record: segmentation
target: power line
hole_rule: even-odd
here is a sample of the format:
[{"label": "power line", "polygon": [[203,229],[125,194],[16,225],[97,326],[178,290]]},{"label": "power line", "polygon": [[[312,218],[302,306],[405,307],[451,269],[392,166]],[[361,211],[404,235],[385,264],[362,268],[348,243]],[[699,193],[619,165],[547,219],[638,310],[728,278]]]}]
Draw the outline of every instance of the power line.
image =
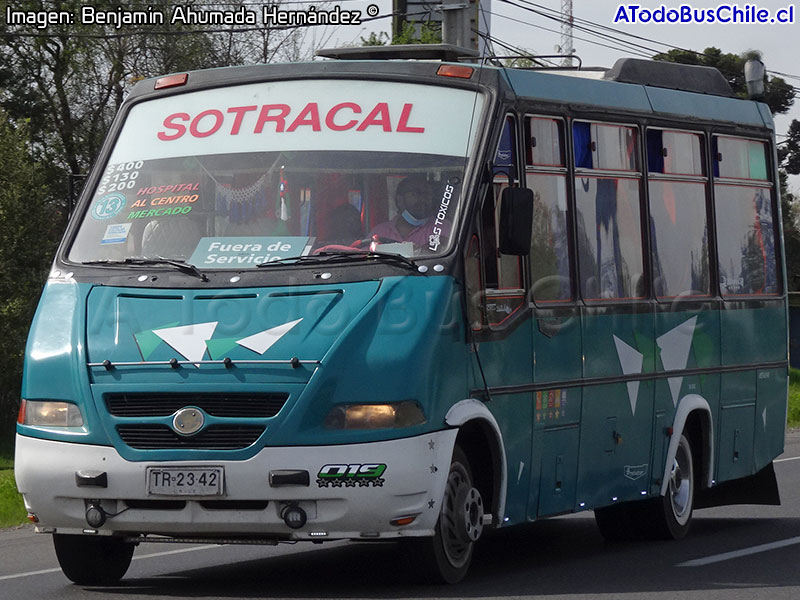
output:
[{"label": "power line", "polygon": [[[640,57],[650,58],[652,57],[640,51],[622,46],[612,46],[582,37],[573,35],[574,38],[592,44],[627,53],[636,55]],[[493,12],[490,12],[491,15],[509,20],[544,31],[560,34],[560,31],[511,17]],[[625,43],[625,42],[619,39],[619,43]]]},{"label": "power line", "polygon": [[[574,17],[573,21],[582,24],[587,24],[611,32],[649,43],[663,46],[670,49],[674,49],[689,53],[705,58],[710,58],[709,54],[691,49],[681,47],[635,34],[586,19]],[[549,7],[527,0],[517,0],[518,4],[509,0],[501,0],[501,2],[529,11],[562,24],[564,20],[558,11]],[[615,38],[611,38],[620,43],[629,44],[654,53],[661,53],[656,49]],[[767,69],[767,73],[800,80],[800,76],[789,74]],[[575,27],[599,37],[603,36],[587,27],[575,25]],[[547,11],[555,14],[547,14],[543,11]]]}]

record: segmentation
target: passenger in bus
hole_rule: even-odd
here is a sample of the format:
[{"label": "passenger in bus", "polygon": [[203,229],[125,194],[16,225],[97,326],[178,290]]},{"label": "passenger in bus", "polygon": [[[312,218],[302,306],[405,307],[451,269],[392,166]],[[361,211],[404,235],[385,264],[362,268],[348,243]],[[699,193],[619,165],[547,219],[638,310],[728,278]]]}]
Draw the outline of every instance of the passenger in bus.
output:
[{"label": "passenger in bus", "polygon": [[[384,240],[392,240],[398,242],[411,242],[420,246],[427,246],[432,232],[433,221],[436,216],[437,202],[425,175],[419,174],[413,174],[404,178],[397,187],[395,201],[399,214],[389,221],[377,225],[370,234]],[[449,235],[449,224],[443,224],[443,235]]]}]

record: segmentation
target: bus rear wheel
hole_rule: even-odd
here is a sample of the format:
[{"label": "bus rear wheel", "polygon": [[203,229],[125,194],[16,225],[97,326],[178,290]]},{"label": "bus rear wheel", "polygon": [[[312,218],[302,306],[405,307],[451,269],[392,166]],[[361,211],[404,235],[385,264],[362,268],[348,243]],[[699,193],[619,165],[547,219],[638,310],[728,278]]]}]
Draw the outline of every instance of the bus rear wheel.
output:
[{"label": "bus rear wheel", "polygon": [[414,569],[425,581],[435,583],[457,583],[465,577],[471,563],[475,543],[482,534],[484,515],[484,504],[480,493],[474,486],[470,464],[464,452],[456,445],[453,455],[439,517],[433,538],[410,539],[406,549]]},{"label": "bus rear wheel", "polygon": [[134,544],[126,543],[119,539],[108,537],[93,537],[78,535],[54,534],[53,539],[56,555],[60,566],[64,574],[73,582],[80,585],[107,585],[117,583],[125,574],[129,568],[134,550]]},{"label": "bus rear wheel", "polygon": [[595,519],[603,537],[610,541],[620,541],[638,539],[680,539],[686,536],[690,526],[693,510],[695,488],[694,461],[691,445],[687,437],[682,434],[670,470],[666,494],[652,499],[632,502],[595,509]]},{"label": "bus rear wheel", "polygon": [[694,461],[691,444],[685,434],[681,436],[670,471],[666,494],[662,497],[654,498],[645,502],[643,506],[643,513],[640,519],[640,525],[644,536],[653,539],[680,539],[686,536],[690,527],[693,511],[695,487]]}]

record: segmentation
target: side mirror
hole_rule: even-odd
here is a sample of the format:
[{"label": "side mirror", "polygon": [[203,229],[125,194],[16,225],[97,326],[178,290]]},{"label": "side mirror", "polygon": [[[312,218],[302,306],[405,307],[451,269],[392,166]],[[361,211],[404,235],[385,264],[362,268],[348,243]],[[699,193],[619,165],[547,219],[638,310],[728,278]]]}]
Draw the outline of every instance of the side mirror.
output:
[{"label": "side mirror", "polygon": [[502,254],[522,256],[529,254],[531,242],[534,199],[532,189],[515,187],[503,189],[501,200],[499,227],[499,250]]}]

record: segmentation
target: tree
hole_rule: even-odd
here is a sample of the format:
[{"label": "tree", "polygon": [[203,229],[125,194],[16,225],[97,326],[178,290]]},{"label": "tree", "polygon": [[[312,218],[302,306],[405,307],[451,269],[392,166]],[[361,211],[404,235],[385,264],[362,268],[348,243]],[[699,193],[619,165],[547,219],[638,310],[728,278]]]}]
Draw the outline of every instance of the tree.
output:
[{"label": "tree", "polygon": [[392,45],[417,44],[433,44],[442,42],[441,25],[433,22],[424,22],[420,23],[416,26],[412,23],[405,21],[402,24],[399,32],[393,35],[391,39],[384,31],[377,34],[373,31],[367,38],[361,37],[362,46],[375,46]]},{"label": "tree", "polygon": [[[796,271],[800,271],[800,232],[798,228],[798,209],[795,203],[797,198],[788,190],[787,174],[800,174],[800,123],[794,119],[790,126],[787,139],[778,145],[781,205],[785,252],[788,278],[787,285],[790,291],[800,290],[800,278],[795,279]],[[744,76],[744,64],[751,58],[761,59],[758,51],[750,51],[740,55],[725,53],[715,47],[709,47],[701,54],[684,50],[673,49],[666,53],[654,55],[654,59],[687,64],[709,66],[717,68],[727,80],[738,97],[747,98],[747,91]],[[765,77],[765,96],[763,100],[769,107],[773,114],[782,114],[788,111],[794,103],[795,89],[779,77]]]},{"label": "tree", "polygon": [[[708,47],[701,53],[685,50],[673,49],[666,53],[660,53],[653,56],[654,60],[660,60],[684,64],[706,66],[717,68],[723,75],[731,86],[735,95],[742,98],[747,98],[747,90],[744,75],[744,64],[751,58],[760,58],[760,53],[756,51],[750,51],[740,55],[725,53],[715,47]],[[795,89],[780,77],[765,77],[766,93],[764,100],[773,114],[782,114],[788,111],[794,103]]]},{"label": "tree", "polygon": [[26,127],[12,125],[5,113],[0,110],[0,164],[4,165],[0,171],[0,274],[0,318],[3,334],[0,338],[0,446],[10,432],[18,406],[24,348],[28,330],[45,276],[60,233],[52,216],[54,207],[47,201],[48,189],[44,171],[31,157],[29,134]]}]

